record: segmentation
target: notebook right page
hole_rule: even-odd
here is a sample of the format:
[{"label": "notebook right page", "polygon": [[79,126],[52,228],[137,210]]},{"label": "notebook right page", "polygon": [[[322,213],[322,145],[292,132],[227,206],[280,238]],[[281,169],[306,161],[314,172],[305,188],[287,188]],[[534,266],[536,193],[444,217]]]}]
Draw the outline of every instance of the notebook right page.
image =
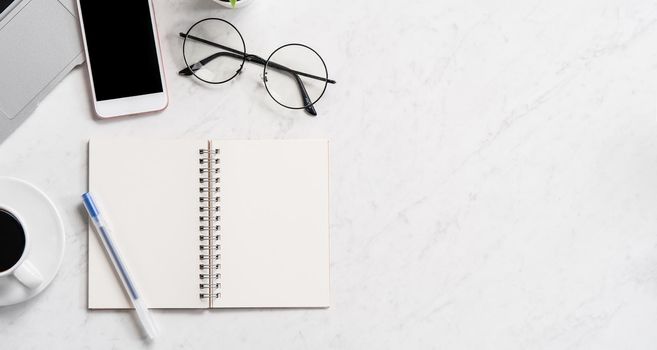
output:
[{"label": "notebook right page", "polygon": [[220,150],[220,194],[221,296],[214,304],[218,308],[257,307],[329,307],[329,188],[328,140],[294,140],[290,141],[213,141],[214,147]]}]

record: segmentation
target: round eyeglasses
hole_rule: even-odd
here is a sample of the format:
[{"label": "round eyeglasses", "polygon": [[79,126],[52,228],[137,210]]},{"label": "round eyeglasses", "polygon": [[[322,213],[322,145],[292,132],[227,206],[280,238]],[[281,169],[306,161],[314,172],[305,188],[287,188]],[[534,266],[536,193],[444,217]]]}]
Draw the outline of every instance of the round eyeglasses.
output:
[{"label": "round eyeglasses", "polygon": [[186,68],[179,71],[180,75],[193,76],[206,83],[213,84],[220,84],[228,82],[240,74],[246,61],[263,66],[262,78],[267,92],[279,105],[291,109],[303,109],[312,116],[316,116],[317,112],[314,105],[319,101],[326,91],[328,85],[337,83],[328,77],[328,70],[322,57],[313,49],[303,44],[295,43],[286,44],[278,48],[265,59],[259,56],[247,53],[244,40],[238,29],[228,21],[218,18],[205,18],[193,24],[186,33],[178,33],[184,39],[182,50]]}]

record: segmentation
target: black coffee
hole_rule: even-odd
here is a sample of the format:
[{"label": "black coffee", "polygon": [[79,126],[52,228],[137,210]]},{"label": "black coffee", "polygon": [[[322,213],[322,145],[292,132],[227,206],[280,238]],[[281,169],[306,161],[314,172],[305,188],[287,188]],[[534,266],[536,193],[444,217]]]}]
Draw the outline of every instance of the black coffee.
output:
[{"label": "black coffee", "polygon": [[19,221],[10,213],[0,208],[0,273],[10,269],[19,261],[23,254],[26,242],[23,228]]}]

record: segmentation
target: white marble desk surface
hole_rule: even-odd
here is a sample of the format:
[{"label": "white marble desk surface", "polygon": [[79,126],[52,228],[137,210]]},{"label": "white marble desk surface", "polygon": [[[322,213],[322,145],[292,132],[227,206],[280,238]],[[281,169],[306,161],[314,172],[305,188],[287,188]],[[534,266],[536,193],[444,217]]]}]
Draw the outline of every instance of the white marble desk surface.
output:
[{"label": "white marble desk surface", "polygon": [[[334,349],[424,348],[457,349],[654,349],[657,345],[657,125],[655,111],[657,91],[657,4],[650,1],[407,1],[260,0],[239,11],[222,10],[208,0],[156,0],[156,9],[171,94],[170,108],[158,115],[107,121],[92,119],[84,69],[76,69],[42,104],[32,117],[0,146],[0,174],[24,178],[48,192],[64,216],[67,240],[65,262],[52,286],[34,301],[0,310],[0,349],[133,349],[143,347],[129,312],[89,312],[86,308],[86,225],[79,209],[80,195],[87,187],[87,140],[94,136],[157,137],[161,138],[208,137],[236,139],[328,137],[331,141],[331,271],[332,305],[329,310],[155,311],[164,333],[150,348],[177,349]],[[249,51],[264,55],[286,42],[305,42],[319,51],[327,61],[330,73],[338,82],[318,105],[318,119],[277,107],[259,84],[260,69],[249,67],[236,82],[219,89],[209,89],[175,74],[182,64],[179,32],[206,15],[227,18],[243,32]]]}]

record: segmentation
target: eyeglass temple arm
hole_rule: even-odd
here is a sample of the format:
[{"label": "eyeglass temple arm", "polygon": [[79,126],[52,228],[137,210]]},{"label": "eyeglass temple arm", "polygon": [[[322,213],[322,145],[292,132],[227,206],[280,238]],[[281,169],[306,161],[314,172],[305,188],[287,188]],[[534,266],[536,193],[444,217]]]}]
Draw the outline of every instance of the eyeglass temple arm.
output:
[{"label": "eyeglass temple arm", "polygon": [[238,50],[219,44],[208,40],[191,35],[190,35],[180,32],[179,35],[180,37],[185,38],[191,39],[214,47],[220,48],[227,51],[242,55],[243,53]]},{"label": "eyeglass temple arm", "polygon": [[[185,68],[179,71],[179,75],[183,75],[188,76],[193,74],[193,72],[215,59],[222,56],[227,56],[238,59],[242,59],[245,57],[241,54],[237,54],[229,52],[218,52],[190,65],[189,68]],[[308,94],[304,84],[297,74],[288,70],[283,70],[287,73],[293,76],[293,77],[297,83],[303,102],[306,107],[304,108],[310,115],[317,116],[317,113]],[[254,55],[247,55],[246,59],[247,61],[263,65],[267,62],[263,59]],[[277,69],[273,65],[272,68]],[[266,80],[266,77],[262,78]]]},{"label": "eyeglass temple arm", "polygon": [[223,56],[227,56],[232,57],[238,59],[244,59],[244,56],[240,54],[236,54],[228,52],[217,52],[196,62],[191,64],[187,67],[179,71],[178,74],[188,76],[193,75],[193,72],[195,72],[213,60],[219,57]]},{"label": "eyeglass temple arm", "polygon": [[305,107],[304,110],[308,113],[313,116],[317,116],[317,112],[314,107],[313,101],[310,98],[304,84],[297,74],[291,73],[297,82],[302,98]]},{"label": "eyeglass temple arm", "polygon": [[[327,82],[333,84],[337,82],[330,79],[320,77],[310,74],[294,70],[287,67],[271,61],[270,60],[268,66],[282,70],[302,76],[313,79]],[[243,53],[238,50],[198,37],[190,35],[180,32],[179,35],[184,38],[190,39],[215,47],[237,54],[243,57]],[[247,54],[247,58],[250,56],[262,60],[262,65],[266,64],[267,61],[259,57],[259,56]]]},{"label": "eyeglass temple arm", "polygon": [[[274,62],[269,61],[268,65],[267,61],[260,57],[256,55],[248,55],[247,53],[246,58],[248,61],[262,65],[267,65],[272,68],[273,69],[280,70],[289,74],[294,78],[297,83],[304,105],[304,110],[308,113],[313,116],[317,116],[317,113],[315,109],[312,101],[310,98],[303,82],[299,76],[299,72],[293,70],[281,65]],[[263,80],[266,82],[267,81],[266,72],[264,72]]]}]

